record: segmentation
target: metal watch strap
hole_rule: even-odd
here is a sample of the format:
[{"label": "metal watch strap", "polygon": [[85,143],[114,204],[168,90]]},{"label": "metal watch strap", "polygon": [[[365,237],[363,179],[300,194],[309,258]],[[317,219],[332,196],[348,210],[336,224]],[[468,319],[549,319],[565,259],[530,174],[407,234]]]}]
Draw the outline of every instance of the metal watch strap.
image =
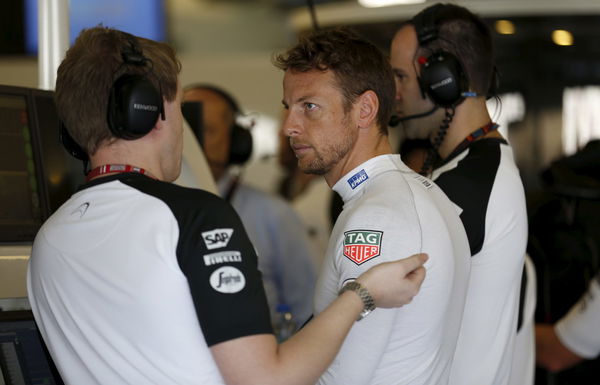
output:
[{"label": "metal watch strap", "polygon": [[359,282],[352,281],[346,283],[339,292],[339,296],[346,291],[350,290],[356,292],[359,297],[365,306],[357,319],[358,322],[364,318],[375,309],[375,304],[374,300],[366,288],[362,286]]}]

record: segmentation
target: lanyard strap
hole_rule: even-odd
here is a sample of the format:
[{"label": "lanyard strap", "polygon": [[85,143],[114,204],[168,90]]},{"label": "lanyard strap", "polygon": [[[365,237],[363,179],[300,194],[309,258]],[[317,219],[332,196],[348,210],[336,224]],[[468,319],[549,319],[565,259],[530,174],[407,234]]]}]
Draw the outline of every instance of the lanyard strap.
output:
[{"label": "lanyard strap", "polygon": [[146,170],[142,168],[130,165],[124,164],[105,164],[97,167],[90,171],[86,177],[86,183],[93,179],[99,176],[111,173],[127,173],[131,172],[143,174],[147,174]]},{"label": "lanyard strap", "polygon": [[500,126],[492,121],[484,126],[479,128],[472,132],[452,151],[450,155],[444,159],[442,163],[446,163],[453,158],[470,146],[472,142],[490,132],[497,130]]}]

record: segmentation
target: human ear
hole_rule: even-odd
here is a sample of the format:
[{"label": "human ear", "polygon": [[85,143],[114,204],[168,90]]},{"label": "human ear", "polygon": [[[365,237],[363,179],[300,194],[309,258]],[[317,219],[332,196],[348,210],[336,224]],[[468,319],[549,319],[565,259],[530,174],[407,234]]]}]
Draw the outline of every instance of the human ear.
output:
[{"label": "human ear", "polygon": [[376,93],[371,90],[367,90],[359,96],[357,101],[359,109],[359,116],[358,123],[360,128],[367,128],[371,126],[376,119],[379,107],[379,101]]}]

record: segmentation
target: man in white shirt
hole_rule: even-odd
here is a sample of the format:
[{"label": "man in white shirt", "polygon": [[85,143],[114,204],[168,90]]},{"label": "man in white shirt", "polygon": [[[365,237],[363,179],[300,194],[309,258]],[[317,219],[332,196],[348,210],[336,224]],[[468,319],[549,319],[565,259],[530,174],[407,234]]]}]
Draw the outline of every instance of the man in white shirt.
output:
[{"label": "man in white shirt", "polygon": [[[513,158],[512,148],[499,132],[487,109],[486,97],[494,94],[496,84],[491,33],[483,21],[464,7],[451,4],[437,4],[423,10],[399,28],[391,43],[391,64],[395,75],[397,108],[395,123],[400,122],[407,138],[430,139],[432,146],[421,172],[431,177],[461,211],[460,216],[468,236],[472,263],[469,287],[461,331],[454,360],[450,383],[458,385],[509,385],[517,325],[520,290],[527,239],[527,217],[523,185]],[[526,378],[517,383],[527,384]]]},{"label": "man in white shirt", "polygon": [[344,29],[315,33],[303,39],[285,54],[277,57],[276,65],[285,71],[283,104],[286,110],[283,128],[298,159],[299,168],[305,172],[323,175],[329,186],[344,199],[344,208],[334,227],[315,293],[315,314],[319,315],[343,291],[352,287],[354,279],[370,267],[408,253],[425,252],[429,255],[428,274],[421,291],[411,304],[392,311],[376,311],[354,326],[334,362],[320,379],[319,384],[447,384],[462,316],[470,264],[468,244],[464,230],[454,206],[436,185],[412,171],[392,152],[387,135],[387,123],[394,104],[394,83],[389,63],[377,48]]}]

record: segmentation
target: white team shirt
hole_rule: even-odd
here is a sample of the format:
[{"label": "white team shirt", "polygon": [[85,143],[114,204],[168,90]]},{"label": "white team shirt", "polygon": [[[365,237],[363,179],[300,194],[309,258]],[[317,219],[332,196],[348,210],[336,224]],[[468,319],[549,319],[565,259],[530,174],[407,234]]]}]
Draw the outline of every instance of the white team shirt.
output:
[{"label": "white team shirt", "polygon": [[74,195],[49,218],[36,236],[28,269],[28,292],[34,315],[43,337],[65,383],[74,385],[151,384],[162,385],[225,384],[209,349],[215,344],[245,336],[272,332],[266,301],[254,250],[233,208],[213,194],[153,180],[144,175],[131,173],[104,177],[92,181]]},{"label": "white team shirt", "polygon": [[344,199],[344,207],[334,227],[323,268],[317,284],[315,299],[315,314],[319,313],[336,298],[345,282],[355,278],[374,265],[407,257],[418,252],[429,253],[429,259],[426,264],[427,274],[419,293],[410,304],[397,309],[376,309],[370,315],[353,326],[334,362],[321,378],[318,384],[334,384],[431,385],[447,383],[449,372],[461,321],[466,292],[470,260],[467,239],[456,209],[437,186],[429,180],[415,173],[402,163],[398,155],[383,155],[371,159],[354,169],[338,181],[333,188]]},{"label": "white team shirt", "polygon": [[461,210],[461,217],[469,238],[472,255],[471,271],[464,317],[453,366],[450,385],[507,385],[509,381],[516,334],[520,288],[527,240],[527,218],[524,193],[518,170],[514,162],[512,150],[503,139],[493,139],[477,140],[458,156],[433,172],[433,179]]}]

